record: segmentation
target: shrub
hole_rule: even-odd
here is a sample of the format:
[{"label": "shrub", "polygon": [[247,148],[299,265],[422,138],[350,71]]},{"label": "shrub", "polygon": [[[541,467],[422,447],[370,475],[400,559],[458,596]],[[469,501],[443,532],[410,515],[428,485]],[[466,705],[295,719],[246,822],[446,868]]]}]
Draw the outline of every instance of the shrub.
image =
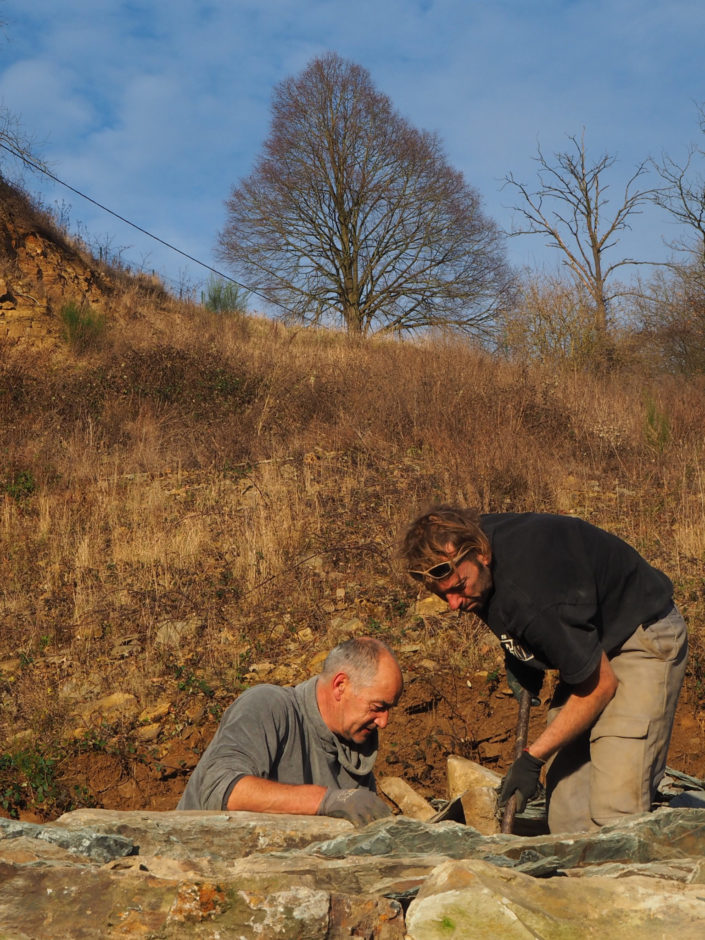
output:
[{"label": "shrub", "polygon": [[201,293],[202,303],[209,310],[216,313],[245,313],[247,308],[248,292],[242,289],[237,283],[215,278],[211,278],[207,286],[206,291]]},{"label": "shrub", "polygon": [[105,332],[106,324],[104,316],[86,304],[80,304],[72,301],[63,305],[60,311],[60,315],[63,325],[65,338],[71,348],[78,353],[82,353],[92,348],[96,348],[100,345]]},{"label": "shrub", "polygon": [[6,493],[18,503],[22,502],[32,495],[36,489],[36,482],[31,470],[19,470],[5,480],[3,487]]}]

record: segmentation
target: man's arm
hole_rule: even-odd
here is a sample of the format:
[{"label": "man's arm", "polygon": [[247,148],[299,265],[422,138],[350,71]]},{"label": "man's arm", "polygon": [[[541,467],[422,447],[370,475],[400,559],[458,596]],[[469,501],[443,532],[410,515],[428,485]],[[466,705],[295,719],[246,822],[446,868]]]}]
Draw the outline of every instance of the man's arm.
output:
[{"label": "man's arm", "polygon": [[528,748],[529,753],[544,762],[557,751],[590,727],[615,695],[618,682],[604,651],[598,667],[588,679],[573,687],[572,692],[556,718]]},{"label": "man's arm", "polygon": [[327,787],[311,784],[286,784],[253,776],[244,776],[235,784],[228,798],[227,809],[233,811],[242,811],[315,815],[319,808],[327,791]]},{"label": "man's arm", "polygon": [[227,809],[271,813],[285,813],[309,815],[326,815],[347,820],[357,826],[365,825],[375,820],[391,815],[391,809],[374,792],[365,787],[350,789],[328,788],[316,785],[295,785],[285,784],[252,776],[245,776],[236,783],[228,798]]},{"label": "man's arm", "polygon": [[572,692],[556,718],[544,731],[514,762],[502,781],[499,798],[500,805],[504,805],[513,794],[517,794],[517,812],[523,812],[527,802],[536,792],[543,763],[557,751],[591,726],[615,694],[618,681],[603,651],[598,667],[587,680],[574,686]]}]

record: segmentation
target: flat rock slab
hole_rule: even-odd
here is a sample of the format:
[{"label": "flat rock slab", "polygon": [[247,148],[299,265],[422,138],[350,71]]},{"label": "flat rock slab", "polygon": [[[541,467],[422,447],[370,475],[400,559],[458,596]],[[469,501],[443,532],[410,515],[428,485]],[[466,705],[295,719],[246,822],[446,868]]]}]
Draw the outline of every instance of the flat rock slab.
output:
[{"label": "flat rock slab", "polygon": [[325,842],[311,845],[302,851],[332,858],[362,856],[415,856],[425,854],[443,855],[452,859],[481,859],[502,867],[512,867],[529,874],[544,877],[570,869],[611,862],[624,864],[658,862],[668,859],[705,857],[705,811],[697,809],[661,809],[654,813],[630,818],[621,826],[605,827],[597,832],[524,838],[510,835],[482,835],[470,827],[451,822],[432,824],[399,817],[374,823],[362,830],[340,835]]},{"label": "flat rock slab", "polygon": [[376,940],[401,940],[405,934],[402,907],[392,899],[338,895],[319,888],[291,884],[265,892],[234,881],[210,881],[182,871],[170,878],[158,877],[146,865],[117,870],[109,866],[81,865],[24,866],[0,861],[0,937],[15,940],[95,940],[130,937],[189,938],[255,938],[283,940],[366,937]]},{"label": "flat rock slab", "polygon": [[353,940],[433,940],[437,937],[541,938],[545,940],[620,936],[645,938],[675,936],[680,940],[705,937],[705,810],[666,808],[593,833],[525,838],[513,835],[486,835],[454,822],[432,823],[400,817],[381,820],[359,830],[346,821],[320,817],[266,815],[249,813],[75,811],[46,826],[0,819],[0,938],[15,940],[92,938],[263,938],[267,940]]},{"label": "flat rock slab", "polygon": [[140,854],[185,858],[204,857],[228,862],[255,853],[301,848],[313,843],[355,831],[348,821],[321,816],[275,815],[241,812],[177,811],[161,812],[82,809],[65,814],[44,828],[64,830],[91,829],[94,833],[115,834],[133,843]]},{"label": "flat rock slab", "polygon": [[406,912],[407,940],[467,940],[535,940],[538,936],[545,940],[600,940],[617,937],[657,940],[673,936],[681,940],[701,940],[705,933],[705,901],[701,887],[665,883],[656,885],[652,879],[634,876],[621,879],[597,878],[576,880],[568,878],[536,879],[513,870],[499,868],[482,861],[447,862],[435,870]]}]

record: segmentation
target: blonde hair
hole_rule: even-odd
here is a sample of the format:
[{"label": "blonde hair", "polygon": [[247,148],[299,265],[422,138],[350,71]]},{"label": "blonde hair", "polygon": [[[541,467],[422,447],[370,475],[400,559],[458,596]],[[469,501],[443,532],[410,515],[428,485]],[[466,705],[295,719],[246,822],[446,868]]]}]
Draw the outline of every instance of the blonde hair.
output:
[{"label": "blonde hair", "polygon": [[455,555],[464,550],[470,560],[476,560],[478,555],[484,555],[491,559],[491,546],[488,538],[481,528],[479,510],[452,506],[447,504],[439,504],[430,508],[410,524],[404,536],[400,550],[400,555],[408,570],[424,570],[434,565],[441,558],[446,558],[450,555]]}]

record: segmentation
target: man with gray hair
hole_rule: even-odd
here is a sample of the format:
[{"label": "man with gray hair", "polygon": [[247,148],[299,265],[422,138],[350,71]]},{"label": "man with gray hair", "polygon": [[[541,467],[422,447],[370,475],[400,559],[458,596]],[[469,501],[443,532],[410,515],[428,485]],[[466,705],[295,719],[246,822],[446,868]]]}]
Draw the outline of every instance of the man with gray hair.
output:
[{"label": "man with gray hair", "polygon": [[378,729],[386,727],[391,709],[397,704],[404,685],[398,661],[387,645],[374,637],[359,637],[337,645],[327,656],[320,675],[288,688],[265,683],[246,690],[225,712],[216,734],[197,765],[176,808],[180,810],[245,810],[254,812],[323,815],[344,818],[359,826],[390,814],[389,806],[377,796],[373,770],[378,748]]}]

